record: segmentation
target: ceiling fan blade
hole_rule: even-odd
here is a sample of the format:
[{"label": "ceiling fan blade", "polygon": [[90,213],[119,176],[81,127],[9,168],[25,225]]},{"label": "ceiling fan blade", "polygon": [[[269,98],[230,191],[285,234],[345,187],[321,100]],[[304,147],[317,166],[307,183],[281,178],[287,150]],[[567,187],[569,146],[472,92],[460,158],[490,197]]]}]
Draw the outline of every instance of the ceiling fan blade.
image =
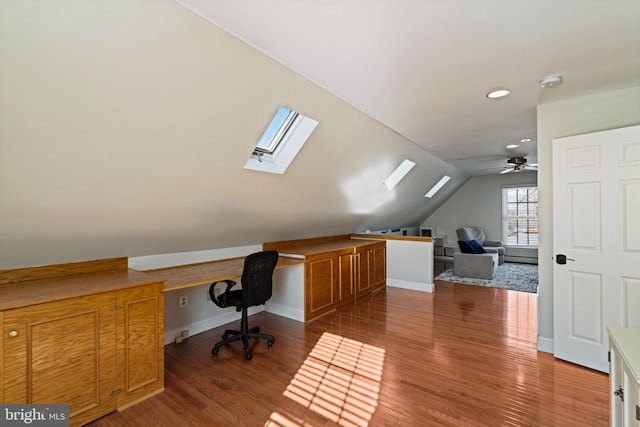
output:
[{"label": "ceiling fan blade", "polygon": [[501,172],[500,173],[500,174],[504,174],[514,171],[514,169],[512,168],[510,168],[505,170]]}]

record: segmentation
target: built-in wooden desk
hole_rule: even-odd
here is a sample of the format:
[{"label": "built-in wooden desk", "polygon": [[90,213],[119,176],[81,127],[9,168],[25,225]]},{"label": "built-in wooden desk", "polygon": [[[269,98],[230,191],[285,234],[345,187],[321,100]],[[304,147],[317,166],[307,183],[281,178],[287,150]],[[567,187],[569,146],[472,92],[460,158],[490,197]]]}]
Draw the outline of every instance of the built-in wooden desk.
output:
[{"label": "built-in wooden desk", "polygon": [[[245,257],[237,257],[228,259],[185,265],[150,270],[146,270],[144,274],[151,279],[165,281],[164,292],[173,291],[211,283],[219,281],[234,279],[241,277],[243,270]],[[302,259],[280,256],[276,268],[276,270],[303,263]]]},{"label": "built-in wooden desk", "polygon": [[385,286],[386,282],[386,245],[384,241],[359,240],[352,239],[350,234],[297,240],[263,243],[263,249],[268,250],[272,249],[288,256],[298,257],[304,260],[304,320],[308,321]]}]

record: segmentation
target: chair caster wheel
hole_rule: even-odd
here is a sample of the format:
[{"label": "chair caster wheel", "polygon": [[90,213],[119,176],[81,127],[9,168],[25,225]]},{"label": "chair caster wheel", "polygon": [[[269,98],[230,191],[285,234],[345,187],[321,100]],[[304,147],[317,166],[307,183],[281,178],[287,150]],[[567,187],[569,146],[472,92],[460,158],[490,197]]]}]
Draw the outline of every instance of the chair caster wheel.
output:
[{"label": "chair caster wheel", "polygon": [[214,347],[211,351],[212,355],[216,355],[219,351],[220,350]]},{"label": "chair caster wheel", "polygon": [[272,347],[274,343],[274,340],[268,340],[267,343],[268,347]]},{"label": "chair caster wheel", "polygon": [[245,359],[249,361],[250,360],[252,359],[252,355],[250,354],[246,354],[245,357]]},{"label": "chair caster wheel", "polygon": [[226,333],[222,335],[222,340],[226,340],[227,339],[229,335]]}]

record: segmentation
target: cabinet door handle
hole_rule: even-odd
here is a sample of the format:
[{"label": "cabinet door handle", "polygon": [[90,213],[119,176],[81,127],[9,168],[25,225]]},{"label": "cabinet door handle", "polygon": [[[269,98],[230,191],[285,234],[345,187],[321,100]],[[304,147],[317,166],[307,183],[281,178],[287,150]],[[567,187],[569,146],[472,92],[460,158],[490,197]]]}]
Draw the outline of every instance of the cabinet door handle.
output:
[{"label": "cabinet door handle", "polygon": [[9,332],[9,337],[11,337],[12,338],[17,336],[18,335],[18,331],[14,330],[13,330]]}]

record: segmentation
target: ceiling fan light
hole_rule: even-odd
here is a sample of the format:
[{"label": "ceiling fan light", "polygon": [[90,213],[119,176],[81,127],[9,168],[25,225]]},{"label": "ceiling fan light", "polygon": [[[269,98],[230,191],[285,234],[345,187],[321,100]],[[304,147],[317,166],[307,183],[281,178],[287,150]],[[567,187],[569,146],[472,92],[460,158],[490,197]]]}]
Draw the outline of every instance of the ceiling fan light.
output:
[{"label": "ceiling fan light", "polygon": [[510,145],[506,145],[505,148],[512,149],[516,148],[520,146],[520,144],[508,144]]},{"label": "ceiling fan light", "polygon": [[561,75],[550,75],[541,79],[539,83],[542,88],[547,88],[557,86],[561,84],[563,80]]}]

